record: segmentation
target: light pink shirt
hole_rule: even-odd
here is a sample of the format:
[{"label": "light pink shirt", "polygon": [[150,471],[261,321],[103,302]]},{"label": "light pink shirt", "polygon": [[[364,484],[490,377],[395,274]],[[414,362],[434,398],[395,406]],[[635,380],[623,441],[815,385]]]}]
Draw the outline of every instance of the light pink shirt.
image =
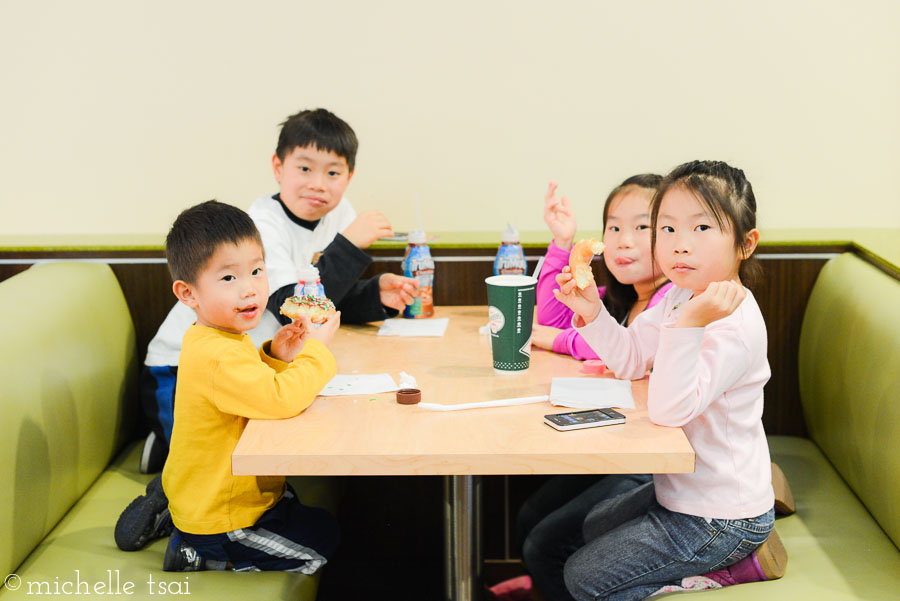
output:
[{"label": "light pink shirt", "polygon": [[682,427],[696,454],[695,472],[688,474],[656,474],[654,478],[657,500],[669,510],[708,518],[739,519],[758,516],[772,508],[774,503],[768,447],[761,419],[763,408],[763,387],[770,377],[767,355],[766,327],[756,300],[750,292],[734,313],[703,328],[673,328],[681,307],[692,297],[692,291],[672,287],[662,302],[640,314],[628,328],[622,327],[603,308],[597,320],[577,330],[617,376],[624,379],[640,379],[652,365],[653,369],[649,382],[648,409],[650,420],[658,425]]}]

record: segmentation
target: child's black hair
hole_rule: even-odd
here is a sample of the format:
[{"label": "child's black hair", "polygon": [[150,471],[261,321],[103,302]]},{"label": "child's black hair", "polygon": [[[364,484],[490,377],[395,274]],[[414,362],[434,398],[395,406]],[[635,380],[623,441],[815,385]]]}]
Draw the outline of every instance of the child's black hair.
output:
[{"label": "child's black hair", "polygon": [[[599,271],[602,275],[600,279],[605,282],[606,290],[602,300],[608,311],[617,321],[623,322],[639,298],[633,284],[624,284],[618,281],[610,271],[604,259],[600,264]],[[603,211],[603,227],[605,232],[607,219],[612,202],[616,197],[632,188],[642,188],[655,192],[663,179],[661,175],[648,173],[635,175],[628,178],[610,192],[605,203]],[[654,263],[653,277],[657,276]],[[657,289],[665,284],[664,280]]]},{"label": "child's black hair", "polygon": [[220,246],[227,243],[236,245],[247,240],[255,241],[262,248],[261,237],[253,221],[246,212],[236,207],[213,200],[210,200],[186,209],[177,217],[166,238],[165,249],[169,270],[174,280],[180,280],[194,284],[209,260]]},{"label": "child's black hair", "polygon": [[302,148],[312,146],[322,151],[332,152],[345,159],[350,171],[354,171],[356,154],[358,149],[358,139],[352,128],[344,121],[326,109],[319,108],[311,110],[303,110],[288,117],[282,124],[275,153],[281,161],[297,147]]},{"label": "child's black hair", "polygon": [[760,280],[762,269],[757,260],[744,246],[747,234],[756,227],[756,214],[757,206],[752,187],[743,171],[720,161],[703,161],[695,160],[678,166],[668,174],[660,185],[653,200],[651,212],[652,235],[654,254],[659,210],[663,196],[671,187],[680,186],[695,196],[706,209],[722,230],[733,232],[735,247],[742,259],[739,269],[739,276],[742,284],[751,289]]}]

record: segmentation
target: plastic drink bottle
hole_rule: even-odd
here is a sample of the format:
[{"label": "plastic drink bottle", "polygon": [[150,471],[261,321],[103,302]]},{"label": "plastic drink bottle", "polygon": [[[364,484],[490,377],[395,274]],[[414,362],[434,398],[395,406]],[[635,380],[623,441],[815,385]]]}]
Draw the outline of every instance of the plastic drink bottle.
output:
[{"label": "plastic drink bottle", "polygon": [[501,243],[494,261],[494,275],[524,275],[526,271],[527,265],[524,255],[523,249],[521,245],[518,231],[509,223],[507,228],[503,233],[501,239]]},{"label": "plastic drink bottle", "polygon": [[324,288],[321,282],[318,269],[311,265],[308,265],[299,269],[298,274],[298,283],[295,287],[295,295],[298,296],[308,295],[325,297],[325,293]]},{"label": "plastic drink bottle", "polygon": [[407,318],[428,318],[434,315],[433,293],[434,271],[435,266],[429,247],[426,243],[426,234],[421,230],[415,230],[409,233],[407,246],[402,263],[404,276],[417,279],[419,286],[412,305],[405,306],[403,316]]}]

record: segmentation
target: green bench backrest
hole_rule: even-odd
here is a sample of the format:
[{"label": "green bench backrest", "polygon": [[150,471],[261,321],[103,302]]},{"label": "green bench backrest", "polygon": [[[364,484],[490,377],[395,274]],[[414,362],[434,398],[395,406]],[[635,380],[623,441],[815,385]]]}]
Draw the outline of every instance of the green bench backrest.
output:
[{"label": "green bench backrest", "polygon": [[0,283],[0,304],[5,314],[0,355],[0,411],[3,432],[0,443],[0,574],[11,574],[96,479],[130,433],[136,401],[136,350],[133,324],[120,287],[108,265],[62,262],[38,265]]},{"label": "green bench backrest", "polygon": [[811,294],[802,325],[799,349],[799,379],[801,400],[810,437],[817,444],[896,545],[900,548],[900,282],[848,252],[830,261],[823,267]]}]

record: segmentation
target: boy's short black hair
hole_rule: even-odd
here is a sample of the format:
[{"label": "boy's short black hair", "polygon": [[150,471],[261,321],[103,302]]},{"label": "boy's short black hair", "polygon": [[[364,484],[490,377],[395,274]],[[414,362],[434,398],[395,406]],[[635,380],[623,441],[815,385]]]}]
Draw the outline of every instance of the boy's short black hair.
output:
[{"label": "boy's short black hair", "polygon": [[332,152],[345,159],[351,172],[355,169],[355,159],[358,148],[358,139],[352,128],[344,121],[326,109],[319,108],[312,110],[303,110],[289,117],[282,123],[276,150],[276,154],[281,161],[297,147],[315,146],[319,150]]},{"label": "boy's short black hair", "polygon": [[211,257],[222,244],[229,243],[236,245],[247,240],[256,241],[262,249],[261,237],[253,221],[246,212],[236,207],[213,200],[198,204],[185,210],[177,217],[166,238],[165,248],[168,267],[173,279],[195,284],[199,275]]}]

